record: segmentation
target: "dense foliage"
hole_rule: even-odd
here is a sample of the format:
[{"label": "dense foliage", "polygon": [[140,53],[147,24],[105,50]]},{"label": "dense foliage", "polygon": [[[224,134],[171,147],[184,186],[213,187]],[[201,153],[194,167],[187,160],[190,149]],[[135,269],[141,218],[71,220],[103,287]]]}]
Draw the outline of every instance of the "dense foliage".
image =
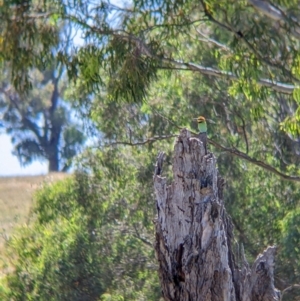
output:
[{"label": "dense foliage", "polygon": [[150,300],[159,300],[160,291],[155,270],[154,251],[151,244],[151,239],[146,233],[152,230],[153,204],[145,213],[141,208],[141,203],[147,201],[140,198],[149,188],[136,183],[136,175],[132,174],[128,177],[121,176],[126,170],[135,168],[127,161],[119,161],[118,155],[112,159],[110,152],[102,155],[102,159],[112,160],[108,164],[118,161],[118,171],[110,171],[105,163],[100,169],[95,169],[93,178],[81,172],[62,182],[45,186],[36,196],[35,216],[36,222],[30,226],[21,228],[18,235],[10,240],[8,244],[8,251],[11,255],[14,271],[3,281],[9,289],[0,293],[1,300],[135,300],[139,299]]},{"label": "dense foliage", "polygon": [[[71,100],[77,111],[93,125],[93,130],[100,138],[96,148],[88,149],[78,160],[79,168],[90,176],[78,176],[66,183],[48,187],[37,196],[36,219],[31,228],[23,230],[9,242],[11,251],[17,255],[14,272],[5,279],[7,292],[12,300],[40,299],[54,295],[52,300],[80,299],[88,290],[91,295],[86,300],[121,297],[125,300],[159,299],[158,281],[155,274],[146,270],[149,266],[155,271],[152,243],[153,239],[154,197],[152,193],[152,172],[157,152],[162,149],[167,153],[165,173],[169,178],[173,137],[181,127],[196,128],[191,119],[201,114],[207,117],[210,137],[218,147],[210,147],[218,157],[218,166],[227,183],[225,194],[225,204],[233,219],[235,228],[237,259],[242,243],[250,261],[269,244],[277,244],[276,286],[282,290],[300,281],[299,246],[300,239],[299,220],[299,87],[299,5],[297,1],[193,1],[148,1],[136,0],[124,6],[103,1],[98,4],[91,1],[45,1],[43,7],[34,1],[28,2],[22,20],[25,24],[20,42],[3,40],[0,49],[1,60],[10,63],[12,81],[20,91],[26,91],[30,81],[28,75],[31,68],[54,58],[63,65],[70,79],[69,89],[65,90],[65,97]],[[64,47],[64,40],[54,36],[48,37],[47,25],[58,26],[62,23],[79,31],[72,46]],[[11,20],[18,18],[22,5],[7,0],[1,7],[0,14],[7,23],[1,24],[1,36],[6,37]],[[300,300],[298,288],[293,288],[284,294],[283,300]],[[28,64],[19,64],[16,58],[20,53]],[[78,268],[81,258],[84,262],[80,275]],[[265,168],[257,167],[258,161],[265,163]],[[237,160],[237,150],[244,155]],[[28,287],[24,280],[24,276],[29,277]],[[87,283],[80,279],[94,279]],[[22,25],[16,22],[16,31]],[[60,45],[55,51],[50,47]],[[282,173],[280,178],[274,169]],[[41,16],[45,21],[41,26]]]}]

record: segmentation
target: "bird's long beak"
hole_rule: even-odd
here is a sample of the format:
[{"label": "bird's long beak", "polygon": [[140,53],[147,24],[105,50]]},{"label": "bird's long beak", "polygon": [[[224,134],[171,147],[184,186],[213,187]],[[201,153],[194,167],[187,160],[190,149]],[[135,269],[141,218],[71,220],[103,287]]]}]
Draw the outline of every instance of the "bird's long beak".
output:
[{"label": "bird's long beak", "polygon": [[198,118],[194,118],[191,120],[196,120],[197,122]]}]

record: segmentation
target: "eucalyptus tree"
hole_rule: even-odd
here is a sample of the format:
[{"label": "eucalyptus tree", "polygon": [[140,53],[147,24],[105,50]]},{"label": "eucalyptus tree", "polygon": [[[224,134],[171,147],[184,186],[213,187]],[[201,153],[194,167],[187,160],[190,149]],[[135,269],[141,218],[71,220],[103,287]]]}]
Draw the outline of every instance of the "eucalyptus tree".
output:
[{"label": "eucalyptus tree", "polygon": [[3,20],[0,31],[0,58],[2,74],[0,80],[0,111],[2,122],[2,128],[10,135],[14,148],[13,152],[18,158],[22,165],[27,165],[36,160],[48,160],[48,171],[67,171],[72,164],[71,159],[80,151],[85,139],[81,123],[75,120],[75,113],[71,109],[71,104],[64,100],[64,92],[68,86],[65,66],[56,59],[62,48],[66,51],[70,49],[69,43],[72,38],[72,30],[66,22],[55,23],[55,15],[51,20],[45,19],[50,13],[42,13],[44,9],[51,9],[45,3],[42,10],[40,3],[34,2],[22,2],[8,1],[1,4],[1,16]]},{"label": "eucalyptus tree", "polygon": [[[274,3],[263,1],[241,1],[237,2],[225,1],[152,1],[136,0],[127,4],[116,2],[102,1],[98,4],[91,1],[45,1],[43,6],[36,2],[24,3],[5,2],[1,13],[4,21],[2,25],[2,59],[12,64],[12,80],[20,89],[30,82],[26,72],[34,65],[40,65],[48,59],[55,56],[57,60],[66,66],[70,79],[82,85],[91,94],[100,89],[105,89],[107,99],[139,103],[146,99],[152,85],[166,70],[174,74],[185,74],[190,71],[204,86],[201,98],[207,97],[206,103],[212,103],[224,117],[222,121],[223,127],[228,127],[232,133],[238,128],[237,134],[243,136],[246,151],[250,147],[243,129],[258,120],[265,122],[266,127],[277,127],[273,132],[287,131],[290,135],[285,135],[270,146],[269,151],[282,158],[293,149],[299,152],[297,140],[298,131],[297,112],[299,98],[299,70],[298,65],[299,27],[297,23],[298,3],[294,1],[281,1]],[[57,43],[54,36],[49,35],[53,25],[57,26],[63,22],[67,22],[82,40],[79,44],[75,41],[68,47],[60,47],[57,52],[49,51],[52,43]],[[17,41],[6,39],[11,31],[11,22],[22,37]],[[287,149],[283,151],[277,147],[282,141],[286,142]],[[218,95],[218,101],[210,99],[216,94]],[[26,64],[20,64],[20,58],[26,60]],[[247,113],[240,113],[245,106]]]},{"label": "eucalyptus tree", "polygon": [[[292,226],[299,216],[298,204],[299,129],[299,5],[297,1],[201,1],[151,1],[135,0],[126,5],[104,1],[97,3],[90,1],[46,1],[43,7],[32,1],[22,13],[22,21],[29,25],[20,32],[27,37],[33,36],[37,39],[24,39],[24,44],[12,44],[8,38],[1,49],[2,59],[12,64],[12,79],[18,89],[25,89],[29,80],[26,72],[34,65],[40,65],[43,61],[43,50],[48,56],[53,56],[66,67],[72,88],[71,97],[85,105],[83,112],[95,122],[102,133],[100,151],[106,146],[117,147],[121,144],[133,146],[144,151],[148,163],[156,150],[162,147],[170,149],[172,144],[167,142],[182,126],[195,127],[191,119],[203,114],[208,122],[208,134],[210,144],[219,152],[219,168],[228,183],[226,197],[227,207],[232,215],[239,241],[243,242],[248,255],[256,256],[258,244],[282,243],[279,252],[280,264],[276,280],[285,288],[298,281],[300,269],[293,258],[299,258],[297,247],[300,235]],[[61,48],[55,54],[49,51],[53,37],[46,39],[48,31],[39,30],[41,17],[45,25],[69,22],[82,41],[67,49]],[[22,4],[12,6],[5,1],[1,36],[9,35],[9,24],[18,19]],[[151,178],[151,164],[146,164],[140,179]],[[28,64],[21,65],[16,63],[17,54],[21,54]],[[15,51],[13,57],[9,55],[9,49]],[[36,43],[41,43],[42,47],[35,48]]]}]

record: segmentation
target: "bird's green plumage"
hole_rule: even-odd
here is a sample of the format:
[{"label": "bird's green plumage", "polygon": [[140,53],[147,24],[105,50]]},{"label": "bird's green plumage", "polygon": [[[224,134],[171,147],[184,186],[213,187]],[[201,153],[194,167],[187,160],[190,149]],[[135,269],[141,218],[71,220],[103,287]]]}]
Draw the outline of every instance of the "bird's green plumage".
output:
[{"label": "bird's green plumage", "polygon": [[202,116],[200,116],[196,119],[198,123],[199,134],[198,135],[199,139],[202,143],[204,147],[205,152],[205,156],[207,153],[207,124],[205,118]]},{"label": "bird's green plumage", "polygon": [[198,123],[198,128],[201,134],[202,133],[206,133],[207,131],[207,125],[205,121],[204,122]]}]

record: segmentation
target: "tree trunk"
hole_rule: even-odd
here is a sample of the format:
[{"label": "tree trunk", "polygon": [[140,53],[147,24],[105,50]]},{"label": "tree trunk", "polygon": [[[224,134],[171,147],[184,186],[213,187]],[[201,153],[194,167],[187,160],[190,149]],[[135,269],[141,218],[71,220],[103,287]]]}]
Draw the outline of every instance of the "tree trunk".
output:
[{"label": "tree trunk", "polygon": [[46,150],[49,162],[48,168],[48,172],[55,172],[59,171],[59,147],[60,137],[62,129],[62,126],[65,121],[63,117],[63,121],[57,109],[59,101],[59,93],[58,86],[60,74],[57,78],[55,75],[55,70],[52,70],[51,77],[54,89],[51,98],[51,106],[49,109],[49,120],[46,120],[46,125],[50,121],[51,126],[50,131],[50,138]]},{"label": "tree trunk", "polygon": [[59,171],[59,164],[58,149],[58,145],[53,145],[55,146],[50,147],[47,149],[48,153],[48,172],[55,172]]},{"label": "tree trunk", "polygon": [[275,247],[268,247],[255,261],[251,268],[248,264],[242,251],[240,267],[236,265],[231,243],[233,238],[231,219],[226,212],[222,198],[222,193],[224,181],[218,173],[215,156],[209,152],[206,156],[203,145],[198,138],[193,138],[188,130],[182,130],[175,144],[174,151],[173,174],[174,179],[171,185],[167,185],[167,179],[161,176],[163,156],[162,152],[158,157],[154,177],[154,184],[157,201],[156,242],[155,248],[159,266],[159,273],[164,299],[175,301],[224,301],[228,300],[247,301],[279,300],[280,295],[279,291],[275,289],[273,277]]}]

